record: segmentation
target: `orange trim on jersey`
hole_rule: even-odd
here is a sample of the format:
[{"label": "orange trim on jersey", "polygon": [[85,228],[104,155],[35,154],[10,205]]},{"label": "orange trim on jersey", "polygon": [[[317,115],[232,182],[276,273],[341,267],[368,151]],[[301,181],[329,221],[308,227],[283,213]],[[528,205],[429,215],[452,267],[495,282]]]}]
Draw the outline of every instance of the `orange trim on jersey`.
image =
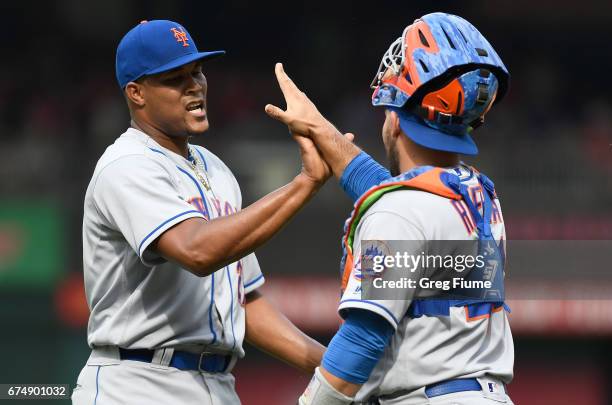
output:
[{"label": "orange trim on jersey", "polygon": [[391,185],[398,184],[428,192],[450,199],[461,200],[461,195],[456,193],[450,188],[444,184],[440,178],[440,175],[446,171],[440,168],[434,168],[407,181],[395,183],[390,183]]},{"label": "orange trim on jersey", "polygon": [[469,317],[469,310],[467,304],[464,308],[466,316],[466,321],[469,322],[478,320],[483,319],[490,318],[490,317],[492,313],[496,313],[501,311],[504,309],[503,305],[498,307],[493,307],[492,311],[486,314],[480,315],[473,317]]}]

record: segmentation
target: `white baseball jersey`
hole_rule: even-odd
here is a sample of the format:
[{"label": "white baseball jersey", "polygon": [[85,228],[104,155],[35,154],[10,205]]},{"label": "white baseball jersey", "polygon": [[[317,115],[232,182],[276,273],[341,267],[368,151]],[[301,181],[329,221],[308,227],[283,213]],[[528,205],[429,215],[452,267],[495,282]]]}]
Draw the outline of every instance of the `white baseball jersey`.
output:
[{"label": "white baseball jersey", "polygon": [[[361,240],[403,240],[418,241],[436,240],[457,241],[478,239],[476,228],[465,203],[452,200],[425,191],[405,189],[386,193],[367,210],[357,227],[353,247],[355,262],[352,274],[339,306],[340,313],[351,308],[360,308],[375,312],[391,323],[396,330],[381,359],[356,397],[358,401],[363,401],[372,395],[388,395],[402,391],[413,391],[429,385],[451,379],[490,376],[509,383],[513,375],[513,342],[505,310],[497,311],[488,316],[469,318],[465,307],[451,307],[449,317],[423,316],[413,319],[406,315],[412,301],[408,299],[402,300],[362,300],[360,277],[356,276],[360,272]],[[493,200],[492,233],[496,241],[504,243],[505,233],[499,200]],[[482,190],[475,175],[465,165],[448,170],[460,175],[462,182],[473,188],[477,201]]]},{"label": "white baseball jersey", "polygon": [[264,281],[255,255],[251,254],[205,277],[198,277],[177,264],[168,262],[148,247],[154,240],[171,227],[189,218],[196,217],[208,220],[234,213],[241,208],[241,193],[234,176],[221,160],[203,147],[190,145],[191,154],[195,156],[195,165],[189,160],[162,147],[142,131],[130,128],[109,146],[98,162],[86,193],[84,208],[83,240],[85,288],[91,313],[88,326],[88,343],[91,347],[112,345],[130,349],[174,347],[196,350],[203,348],[224,353],[234,352],[241,358],[244,354],[242,347],[245,330],[245,295],[262,285]]}]

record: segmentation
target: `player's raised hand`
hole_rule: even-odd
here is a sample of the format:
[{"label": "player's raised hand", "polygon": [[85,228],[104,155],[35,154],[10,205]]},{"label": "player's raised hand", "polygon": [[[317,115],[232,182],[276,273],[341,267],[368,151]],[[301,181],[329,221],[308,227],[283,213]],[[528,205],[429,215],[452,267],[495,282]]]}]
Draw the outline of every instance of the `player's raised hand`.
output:
[{"label": "player's raised hand", "polygon": [[270,104],[265,105],[265,111],[270,117],[286,124],[292,134],[307,136],[312,137],[314,133],[321,133],[327,131],[334,133],[340,133],[318,110],[309,98],[302,92],[285,72],[281,63],[277,63],[275,67],[275,73],[281,90],[285,99],[287,106],[286,110]]},{"label": "player's raised hand", "polygon": [[336,177],[341,178],[343,171],[351,160],[362,151],[353,143],[354,135],[349,133],[344,135],[336,129],[334,125],[323,116],[312,102],[295,84],[284,71],[282,64],[277,63],[275,67],[275,73],[287,105],[286,111],[269,103],[264,109],[269,116],[287,125],[292,135],[307,137],[313,140],[317,149]]}]

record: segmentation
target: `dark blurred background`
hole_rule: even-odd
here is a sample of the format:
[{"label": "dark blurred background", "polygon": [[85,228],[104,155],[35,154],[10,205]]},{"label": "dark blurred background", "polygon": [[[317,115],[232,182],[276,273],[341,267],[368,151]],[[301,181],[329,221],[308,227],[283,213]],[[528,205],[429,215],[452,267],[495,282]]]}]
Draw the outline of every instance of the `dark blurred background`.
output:
[{"label": "dark blurred background", "polygon": [[[495,181],[502,202],[509,240],[612,240],[612,102],[609,76],[611,71],[612,4],[605,1],[483,1],[376,2],[316,1],[302,3],[174,1],[64,0],[43,2],[1,2],[0,44],[4,53],[0,67],[0,291],[0,383],[74,383],[88,355],[85,330],[88,311],[83,297],[81,236],[82,206],[85,190],[99,155],[129,126],[128,112],[114,76],[114,52],[122,35],[143,19],[172,19],[183,23],[202,50],[227,49],[227,56],[206,64],[210,131],[194,141],[219,155],[238,177],[246,205],[290,180],[299,170],[298,150],[284,127],[268,118],[263,111],[265,103],[283,103],[272,70],[279,60],[297,83],[342,131],[356,133],[356,142],[383,163],[385,159],[380,136],[384,110],[371,107],[369,84],[387,47],[413,19],[432,11],[445,11],[463,16],[477,26],[497,50],[513,76],[509,96],[487,116],[487,123],[474,134],[482,153],[470,161]],[[612,376],[612,300],[571,301],[550,297],[516,302],[511,317],[516,347],[516,376],[510,390],[516,404],[612,404],[612,390],[607,380]],[[266,290],[294,321],[326,344],[337,327],[339,237],[351,204],[332,180],[292,222],[257,255],[267,278]],[[237,388],[245,405],[293,403],[309,378],[247,346],[247,358],[236,367]],[[610,262],[603,264],[604,270],[612,270]]]}]

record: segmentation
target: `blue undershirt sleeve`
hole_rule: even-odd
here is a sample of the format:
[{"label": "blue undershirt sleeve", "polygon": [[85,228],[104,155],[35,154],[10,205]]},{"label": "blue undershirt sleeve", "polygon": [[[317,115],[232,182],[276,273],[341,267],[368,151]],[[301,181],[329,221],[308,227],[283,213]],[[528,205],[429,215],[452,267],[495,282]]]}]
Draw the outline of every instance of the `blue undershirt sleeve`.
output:
[{"label": "blue undershirt sleeve", "polygon": [[372,371],[380,359],[394,332],[393,326],[381,316],[373,312],[361,309],[350,309],[344,323],[331,341],[323,357],[322,366],[333,375],[353,384],[362,384],[367,381]]},{"label": "blue undershirt sleeve", "polygon": [[369,189],[392,177],[389,171],[377,162],[368,154],[363,151],[358,155],[348,164],[343,173],[340,180],[340,185],[353,201],[357,201],[361,195],[362,195]]}]

